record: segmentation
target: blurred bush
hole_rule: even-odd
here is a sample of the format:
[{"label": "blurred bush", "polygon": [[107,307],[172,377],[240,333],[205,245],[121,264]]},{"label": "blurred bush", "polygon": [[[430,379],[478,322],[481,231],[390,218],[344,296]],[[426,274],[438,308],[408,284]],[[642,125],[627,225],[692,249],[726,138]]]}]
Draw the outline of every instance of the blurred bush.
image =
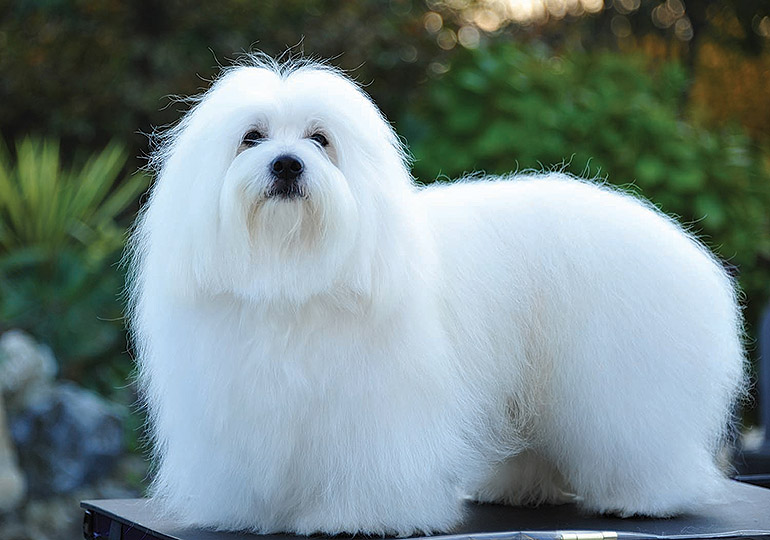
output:
[{"label": "blurred bush", "polygon": [[700,50],[692,92],[693,105],[697,108],[699,115],[715,125],[721,125],[738,120],[755,139],[770,140],[770,85],[766,83],[770,78],[770,50],[754,56],[744,56],[738,51],[731,50],[713,43],[704,43]]},{"label": "blurred bush", "polygon": [[724,259],[741,268],[740,280],[749,302],[750,321],[770,294],[766,265],[770,258],[770,172],[741,130],[711,131],[684,120],[678,106],[687,81],[684,72],[675,62],[650,67],[643,58],[609,53],[575,53],[559,58],[550,57],[546,49],[522,49],[506,43],[456,54],[450,70],[431,84],[401,123],[402,131],[408,136],[415,159],[414,172],[421,182],[431,182],[438,175],[454,178],[472,170],[500,173],[531,168],[562,168],[576,175],[598,176],[637,192],[687,225]]},{"label": "blurred bush", "polygon": [[22,328],[52,347],[65,377],[92,383],[106,393],[115,387],[125,385],[125,376],[130,368],[128,356],[118,354],[126,349],[119,296],[124,279],[117,265],[125,242],[126,229],[118,219],[147,187],[147,178],[140,174],[121,178],[128,155],[121,144],[111,143],[80,165],[64,168],[57,141],[27,138],[18,142],[14,158],[4,145],[0,145],[0,332],[9,328]]},{"label": "blurred bush", "polygon": [[402,103],[405,89],[412,88],[437,48],[433,39],[425,33],[421,18],[427,6],[414,0],[357,0],[312,0],[195,2],[188,0],[158,1],[154,0],[81,2],[31,0],[0,5],[0,126],[3,136],[12,140],[34,132],[59,136],[66,148],[99,148],[105,141],[117,136],[129,146],[131,157],[146,151],[147,139],[140,133],[179,120],[180,106],[170,105],[169,95],[195,95],[208,86],[208,81],[242,52],[257,50],[278,56],[290,48],[296,54],[305,49],[313,57],[334,58],[335,65],[348,70],[365,85],[375,77],[378,83],[372,90],[380,105],[388,112]]}]

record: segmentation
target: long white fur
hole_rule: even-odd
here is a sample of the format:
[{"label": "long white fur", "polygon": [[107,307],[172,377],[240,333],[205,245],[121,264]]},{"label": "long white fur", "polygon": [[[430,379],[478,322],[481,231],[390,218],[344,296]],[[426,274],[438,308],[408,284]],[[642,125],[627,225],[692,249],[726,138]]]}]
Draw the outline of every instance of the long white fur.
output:
[{"label": "long white fur", "polygon": [[[559,174],[536,174],[416,188],[397,137],[365,94],[341,74],[320,65],[283,66],[257,60],[227,71],[167,136],[157,155],[158,179],[132,238],[131,322],[154,444],[156,471],[152,492],[183,522],[209,527],[269,532],[405,534],[448,530],[460,521],[463,496],[515,504],[573,500],[592,512],[669,516],[691,508],[717,492],[724,479],[714,459],[743,380],[741,321],[734,285],[713,256],[695,239],[649,205],[610,188]],[[285,200],[265,195],[271,184],[268,165],[284,151],[303,159],[306,198]],[[269,137],[254,148],[239,148],[243,135],[256,126]],[[307,137],[319,129],[330,139],[324,150]]]}]

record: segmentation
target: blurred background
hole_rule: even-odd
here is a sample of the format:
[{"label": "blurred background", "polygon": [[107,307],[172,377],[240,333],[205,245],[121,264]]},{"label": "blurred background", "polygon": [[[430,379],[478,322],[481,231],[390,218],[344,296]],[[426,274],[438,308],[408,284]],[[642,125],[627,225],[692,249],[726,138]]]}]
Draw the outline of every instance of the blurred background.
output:
[{"label": "blurred background", "polygon": [[[79,499],[141,496],[148,474],[143,452],[142,422],[132,379],[132,359],[122,319],[124,270],[119,264],[127,231],[152,180],[141,171],[150,150],[149,132],[176,121],[187,107],[174,99],[202,92],[222,66],[251,50],[326,58],[362,83],[412,149],[415,179],[423,183],[454,178],[464,173],[556,168],[605,180],[640,194],[689,226],[721,257],[742,286],[750,354],[756,366],[758,326],[770,293],[770,3],[764,0],[293,0],[156,1],[0,0],[0,539],[79,538]],[[757,435],[757,398],[741,412],[744,433]]]}]

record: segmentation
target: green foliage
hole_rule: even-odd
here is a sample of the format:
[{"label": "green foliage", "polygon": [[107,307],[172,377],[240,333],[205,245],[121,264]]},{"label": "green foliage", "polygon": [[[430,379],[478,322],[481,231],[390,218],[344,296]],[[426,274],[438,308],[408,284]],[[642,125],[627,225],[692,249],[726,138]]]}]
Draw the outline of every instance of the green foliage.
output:
[{"label": "green foliage", "polygon": [[[81,380],[92,367],[100,373],[96,378],[108,385],[119,379],[121,386],[128,368],[116,365],[99,365],[99,361],[125,347],[119,296],[123,279],[116,265],[124,245],[126,229],[118,223],[118,217],[132,205],[147,186],[147,177],[136,175],[118,181],[128,157],[122,145],[111,143],[79,167],[63,168],[57,142],[27,138],[18,143],[14,160],[6,148],[0,145],[0,328],[20,327],[52,346],[66,376]],[[116,371],[117,379],[105,371]]]},{"label": "green foliage", "polygon": [[208,86],[207,82],[242,52],[256,50],[279,56],[291,46],[296,54],[302,49],[312,56],[330,59],[366,84],[376,81],[369,89],[388,112],[402,103],[404,89],[413,87],[433,55],[440,53],[434,38],[426,33],[421,18],[428,7],[416,0],[358,0],[284,0],[277,2],[226,0],[215,2],[159,2],[106,0],[99,2],[28,1],[11,3],[0,12],[0,127],[5,138],[18,138],[29,133],[46,133],[60,137],[65,145],[96,148],[117,135],[129,145],[134,156],[146,147],[146,138],[136,131],[149,132],[155,127],[177,121],[180,115],[180,106],[169,106],[169,95],[195,95]]},{"label": "green foliage", "polygon": [[683,120],[677,106],[687,81],[677,64],[660,65],[653,72],[642,59],[615,54],[572,54],[563,58],[552,58],[532,50],[522,50],[510,44],[503,44],[457,55],[450,71],[427,86],[424,100],[416,104],[400,125],[412,144],[417,178],[428,183],[441,174],[453,178],[469,172],[505,173],[514,170],[560,167],[574,174],[605,177],[611,182],[626,186],[655,202],[662,210],[681,219],[724,258],[740,267],[741,282],[749,300],[751,320],[770,295],[770,278],[761,261],[770,260],[770,174],[741,132],[711,132]]}]

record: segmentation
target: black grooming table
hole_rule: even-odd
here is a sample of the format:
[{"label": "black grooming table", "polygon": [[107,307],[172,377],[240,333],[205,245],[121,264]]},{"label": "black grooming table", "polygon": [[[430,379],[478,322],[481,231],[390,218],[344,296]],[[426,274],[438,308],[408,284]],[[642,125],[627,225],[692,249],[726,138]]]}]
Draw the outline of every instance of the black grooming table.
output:
[{"label": "black grooming table", "polygon": [[[597,517],[584,515],[574,505],[546,506],[535,508],[518,508],[496,505],[467,503],[466,521],[449,533],[431,537],[437,540],[584,540],[623,539],[770,538],[770,489],[730,481],[720,502],[705,506],[698,512],[670,519]],[[152,499],[83,501],[80,506],[85,510],[84,530],[86,539],[122,540],[295,540],[302,537],[281,534],[271,535],[259,535],[243,533],[229,533],[187,528],[155,515]],[[312,536],[312,540],[324,540],[324,536]],[[336,536],[334,540],[345,540],[347,536]]]}]

